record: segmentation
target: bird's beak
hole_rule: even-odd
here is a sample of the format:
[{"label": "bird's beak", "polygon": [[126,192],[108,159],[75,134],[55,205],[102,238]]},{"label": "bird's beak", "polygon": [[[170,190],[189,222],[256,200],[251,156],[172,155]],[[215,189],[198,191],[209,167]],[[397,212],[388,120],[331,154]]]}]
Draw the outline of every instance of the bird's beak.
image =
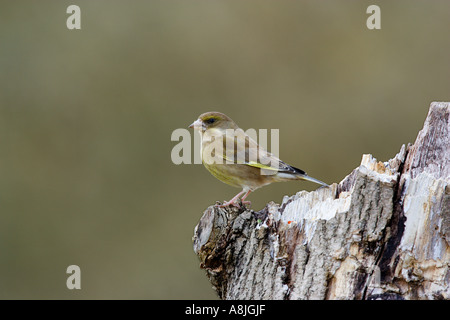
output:
[{"label": "bird's beak", "polygon": [[201,120],[199,119],[198,119],[192,123],[189,127],[190,128],[202,128],[203,126],[203,124]]}]

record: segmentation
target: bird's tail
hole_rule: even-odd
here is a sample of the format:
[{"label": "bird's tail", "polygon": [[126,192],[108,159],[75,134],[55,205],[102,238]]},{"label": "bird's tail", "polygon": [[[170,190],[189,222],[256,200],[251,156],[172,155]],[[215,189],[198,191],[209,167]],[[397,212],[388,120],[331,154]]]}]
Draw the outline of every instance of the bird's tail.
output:
[{"label": "bird's tail", "polygon": [[309,176],[305,174],[306,175],[297,175],[298,179],[304,180],[316,183],[324,186],[329,187],[329,185],[319,180]]},{"label": "bird's tail", "polygon": [[278,172],[277,175],[278,181],[300,180],[304,180],[312,182],[319,184],[323,186],[327,186],[328,187],[329,185],[319,180],[309,176],[303,171],[299,169],[291,167],[293,170],[290,172]]}]

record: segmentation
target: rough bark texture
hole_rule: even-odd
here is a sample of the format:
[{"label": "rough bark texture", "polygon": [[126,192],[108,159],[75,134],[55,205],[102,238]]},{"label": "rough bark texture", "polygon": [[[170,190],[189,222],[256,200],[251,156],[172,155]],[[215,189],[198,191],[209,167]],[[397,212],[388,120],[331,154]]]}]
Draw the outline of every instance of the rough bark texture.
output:
[{"label": "rough bark texture", "polygon": [[434,102],[431,106],[423,128],[419,133],[414,145],[403,146],[394,158],[385,163],[379,162],[370,155],[364,155],[360,166],[338,184],[311,192],[302,191],[291,197],[285,197],[280,205],[270,202],[262,211],[256,212],[242,208],[218,208],[212,205],[205,211],[194,232],[194,249],[215,290],[221,299],[450,299],[450,103]]}]

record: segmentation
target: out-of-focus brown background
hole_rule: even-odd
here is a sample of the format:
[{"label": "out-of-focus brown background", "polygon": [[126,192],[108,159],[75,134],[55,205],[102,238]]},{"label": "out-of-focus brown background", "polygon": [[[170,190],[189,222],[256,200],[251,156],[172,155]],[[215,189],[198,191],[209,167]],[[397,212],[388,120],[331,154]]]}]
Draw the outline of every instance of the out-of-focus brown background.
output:
[{"label": "out-of-focus brown background", "polygon": [[[99,1],[5,1],[0,4],[0,299],[80,299],[216,299],[192,249],[193,230],[205,208],[217,200],[228,200],[239,191],[216,180],[200,165],[174,165],[171,161],[171,132],[177,128],[186,128],[202,112],[214,110],[226,113],[243,128],[280,128],[280,156],[285,161],[328,183],[338,182],[359,165],[362,153],[371,153],[383,162],[394,156],[403,143],[413,142],[425,118],[431,101],[450,101],[450,1],[376,1],[381,8],[381,30],[367,30],[366,25],[368,1],[197,1]],[[251,195],[254,209],[259,210],[269,201],[281,202],[283,195],[291,195],[302,189],[312,190],[315,186],[309,183],[293,182],[268,186]],[[81,31],[71,31],[66,28],[66,7],[75,3],[81,7]],[[66,289],[66,267],[72,264],[80,265],[82,290]]]}]

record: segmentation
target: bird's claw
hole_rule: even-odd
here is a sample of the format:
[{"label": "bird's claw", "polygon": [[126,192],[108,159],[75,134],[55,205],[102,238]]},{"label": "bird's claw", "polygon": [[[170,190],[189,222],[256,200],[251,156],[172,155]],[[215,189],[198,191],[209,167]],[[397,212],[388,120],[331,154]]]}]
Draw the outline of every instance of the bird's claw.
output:
[{"label": "bird's claw", "polygon": [[231,205],[232,206],[234,206],[238,208],[241,206],[237,203],[228,201],[225,201],[223,204],[219,205],[217,205],[217,207],[222,208],[227,207]]},{"label": "bird's claw", "polygon": [[222,204],[220,205],[216,205],[217,207],[222,208],[230,206],[235,206],[233,207],[239,208],[243,207],[245,205],[251,205],[251,201],[241,201],[241,199],[238,203],[234,201],[226,201]]},{"label": "bird's claw", "polygon": [[241,201],[241,203],[240,201],[241,205],[247,205],[251,206],[251,201]]}]

